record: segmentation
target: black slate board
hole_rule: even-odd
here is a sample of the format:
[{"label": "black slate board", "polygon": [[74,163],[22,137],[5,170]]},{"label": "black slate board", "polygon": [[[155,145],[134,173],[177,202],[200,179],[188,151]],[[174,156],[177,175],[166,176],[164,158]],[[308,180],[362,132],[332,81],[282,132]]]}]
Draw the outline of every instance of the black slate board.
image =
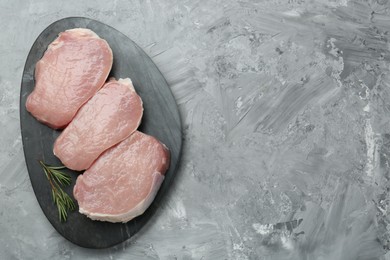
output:
[{"label": "black slate board", "polygon": [[[31,182],[38,201],[45,215],[56,230],[68,240],[80,246],[90,248],[106,248],[125,241],[139,231],[148,220],[159,205],[163,195],[169,188],[179,162],[182,140],[181,124],[176,102],[165,79],[150,58],[131,40],[115,29],[100,22],[86,18],[76,17],[70,17],[55,22],[45,29],[38,37],[32,47],[27,58],[23,74],[20,97],[20,111],[21,129],[25,158]],[[67,222],[63,223],[59,222],[57,209],[52,200],[50,186],[37,160],[41,159],[51,165],[61,165],[60,161],[54,156],[52,150],[54,141],[60,133],[40,123],[26,111],[25,106],[26,99],[34,87],[34,70],[36,62],[41,58],[48,46],[62,31],[78,27],[91,29],[108,42],[114,53],[114,63],[110,76],[121,78],[130,77],[136,90],[143,100],[144,106],[144,115],[139,130],[156,137],[168,146],[171,152],[171,164],[164,181],[154,201],[144,214],[124,224],[93,221],[78,212],[78,208],[69,214]],[[72,195],[72,189],[79,172],[68,170],[72,178],[72,185],[64,190]]]}]

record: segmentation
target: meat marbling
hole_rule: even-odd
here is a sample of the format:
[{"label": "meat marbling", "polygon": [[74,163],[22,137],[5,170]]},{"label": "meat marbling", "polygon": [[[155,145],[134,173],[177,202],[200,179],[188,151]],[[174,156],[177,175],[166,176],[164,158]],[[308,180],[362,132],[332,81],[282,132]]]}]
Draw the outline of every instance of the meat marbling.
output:
[{"label": "meat marbling", "polygon": [[134,89],[131,80],[127,79],[111,80],[106,83],[79,111],[55,142],[53,151],[66,167],[71,169],[80,171],[89,168],[94,161],[107,149],[123,140],[132,134],[139,127],[143,113],[143,106],[142,101]]},{"label": "meat marbling", "polygon": [[99,37],[96,33],[88,29],[80,28],[67,30],[59,34],[58,38],[51,43],[41,59],[37,63],[35,69],[35,87],[33,91],[29,96],[26,103],[26,108],[35,118],[51,127],[56,129],[65,127],[72,119],[83,104],[88,100],[102,87],[106,80],[112,67],[113,59],[112,51],[107,42]]},{"label": "meat marbling", "polygon": [[109,149],[100,156],[89,169],[77,178],[74,188],[74,196],[78,202],[79,206],[79,212],[86,215],[93,220],[97,220],[113,222],[126,222],[141,214],[149,207],[162,183],[170,162],[170,154],[168,148],[153,137],[137,131],[129,137],[115,146]]}]

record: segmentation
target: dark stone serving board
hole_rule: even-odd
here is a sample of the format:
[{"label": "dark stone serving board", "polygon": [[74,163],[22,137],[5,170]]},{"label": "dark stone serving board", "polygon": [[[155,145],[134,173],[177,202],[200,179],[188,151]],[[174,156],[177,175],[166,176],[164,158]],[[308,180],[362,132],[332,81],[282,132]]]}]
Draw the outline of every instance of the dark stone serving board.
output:
[{"label": "dark stone serving board", "polygon": [[[38,37],[32,47],[27,58],[23,74],[20,97],[20,111],[21,129],[25,158],[32,186],[38,201],[45,215],[57,231],[68,240],[80,246],[90,248],[106,248],[121,243],[137,233],[148,220],[158,206],[164,193],[169,189],[179,162],[182,142],[181,122],[176,102],[166,81],[156,66],[141,48],[123,34],[115,29],[100,22],[86,18],[76,17],[70,17],[55,22],[45,29]],[[117,78],[130,77],[138,94],[142,97],[144,105],[144,115],[139,130],[157,138],[167,145],[171,153],[171,164],[164,181],[154,201],[144,214],[124,224],[93,221],[78,212],[78,208],[69,214],[67,222],[61,223],[59,219],[57,209],[52,200],[50,187],[44,173],[37,160],[42,160],[51,165],[61,165],[60,161],[54,156],[52,150],[54,141],[60,133],[40,123],[25,110],[25,101],[34,88],[34,70],[36,62],[41,58],[48,46],[57,36],[62,31],[78,27],[91,29],[108,42],[113,51],[114,57],[113,67],[110,76]],[[72,185],[66,188],[67,194],[72,194],[73,186],[77,177],[81,172],[66,170],[72,177]]]}]

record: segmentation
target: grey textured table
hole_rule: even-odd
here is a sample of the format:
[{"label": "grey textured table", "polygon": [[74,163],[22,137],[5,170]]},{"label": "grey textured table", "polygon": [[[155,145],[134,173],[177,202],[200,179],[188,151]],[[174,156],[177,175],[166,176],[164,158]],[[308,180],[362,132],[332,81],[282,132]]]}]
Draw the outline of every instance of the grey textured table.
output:
[{"label": "grey textured table", "polygon": [[[1,0],[0,5],[0,67],[0,250],[2,259],[320,259],[390,259],[390,219],[388,215],[390,180],[390,55],[389,46],[390,6],[387,0],[369,1],[294,1],[288,0],[243,2],[235,1],[95,1],[21,1]],[[91,250],[78,247],[63,239],[53,228],[44,216],[33,193],[24,162],[19,127],[18,103],[21,77],[25,59],[33,42],[40,32],[54,21],[67,16],[84,16],[99,20],[118,29],[139,44],[153,59],[168,81],[180,108],[185,135],[182,162],[171,191],[149,223],[133,238],[117,247],[105,250]]]}]

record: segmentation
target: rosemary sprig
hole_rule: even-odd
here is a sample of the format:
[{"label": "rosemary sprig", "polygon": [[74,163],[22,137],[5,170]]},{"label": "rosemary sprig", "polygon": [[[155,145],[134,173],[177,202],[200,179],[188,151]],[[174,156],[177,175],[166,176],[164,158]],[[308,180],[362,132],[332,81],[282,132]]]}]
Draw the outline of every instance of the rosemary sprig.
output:
[{"label": "rosemary sprig", "polygon": [[43,161],[39,161],[40,165],[41,165],[48,180],[51,186],[52,192],[52,196],[54,204],[57,205],[58,212],[60,221],[63,222],[67,221],[68,212],[73,210],[76,208],[73,200],[67,193],[62,190],[61,186],[67,186],[71,184],[71,177],[67,174],[63,172],[59,171],[66,168],[65,166],[56,167],[45,164]]}]

